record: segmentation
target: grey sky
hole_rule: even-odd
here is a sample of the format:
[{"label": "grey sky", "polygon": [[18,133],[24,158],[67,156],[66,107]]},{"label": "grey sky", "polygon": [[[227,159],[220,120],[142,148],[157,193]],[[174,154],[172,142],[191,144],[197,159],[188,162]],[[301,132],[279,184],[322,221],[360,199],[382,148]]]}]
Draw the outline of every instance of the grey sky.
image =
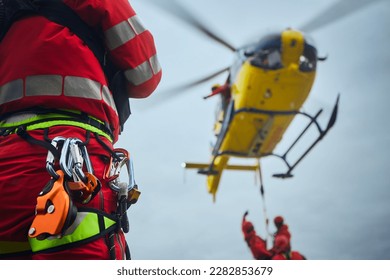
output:
[{"label": "grey sky", "polygon": [[[294,171],[294,178],[283,180],[271,178],[273,173],[284,171],[284,166],[276,159],[267,158],[262,161],[268,217],[283,214],[292,234],[292,247],[305,255],[309,259],[390,259],[390,163],[389,154],[390,126],[387,120],[390,100],[389,57],[390,42],[389,29],[390,0],[379,1],[310,34],[315,41],[320,55],[329,55],[328,60],[319,64],[316,80],[311,94],[303,107],[304,112],[314,113],[320,108],[324,108],[322,123],[326,123],[338,93],[341,95],[338,119],[334,128]],[[259,235],[265,236],[263,205],[254,173],[229,171],[223,174],[215,204],[206,190],[206,178],[193,171],[184,171],[179,164],[184,161],[208,162],[210,155],[210,143],[217,99],[203,100],[213,84],[225,82],[226,76],[222,75],[148,110],[143,110],[154,100],[132,100],[133,113],[117,145],[127,148],[133,156],[137,181],[142,192],[139,203],[131,208],[129,214],[131,229],[127,236],[134,259],[252,259],[251,255],[243,238],[240,227],[242,215],[247,209]],[[171,87],[203,77],[232,63],[233,54],[184,23],[145,1],[133,0],[131,2],[141,19],[154,35],[163,71],[163,80],[155,95]],[[276,1],[244,0],[181,1],[184,5],[219,34],[237,47],[258,39],[268,32],[287,27],[299,27],[335,2],[323,0]],[[286,146],[300,123],[296,118],[278,148]]]}]

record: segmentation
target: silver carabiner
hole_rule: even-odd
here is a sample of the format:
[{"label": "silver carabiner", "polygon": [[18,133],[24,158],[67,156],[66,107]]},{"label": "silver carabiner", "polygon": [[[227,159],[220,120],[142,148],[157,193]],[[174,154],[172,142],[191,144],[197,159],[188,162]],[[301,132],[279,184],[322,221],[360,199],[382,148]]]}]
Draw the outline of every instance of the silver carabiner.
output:
[{"label": "silver carabiner", "polygon": [[72,157],[70,155],[69,147],[72,138],[69,138],[65,139],[61,152],[61,154],[59,164],[61,169],[64,173],[65,175],[68,179],[73,177],[72,165],[73,165]]},{"label": "silver carabiner", "polygon": [[77,182],[78,181],[83,181],[84,183],[88,180],[83,171],[83,166],[85,162],[87,171],[93,175],[93,168],[86,147],[80,139],[76,138],[68,138],[64,143],[61,153],[60,162],[60,166],[62,170],[68,178],[73,178],[73,181]]},{"label": "silver carabiner", "polygon": [[133,161],[131,157],[129,157],[129,161],[126,163],[128,170],[129,178],[128,191],[129,191],[135,187],[136,185],[137,187],[136,181],[135,183],[134,172]]},{"label": "silver carabiner", "polygon": [[[51,176],[56,179],[59,177],[54,168],[55,157],[54,157],[53,153],[49,150],[47,155],[46,162],[46,169]],[[65,141],[66,138],[65,138],[61,136],[57,136],[51,141],[51,145],[58,150],[58,143],[61,142]]]},{"label": "silver carabiner", "polygon": [[91,172],[91,168],[92,168],[85,145],[80,148],[80,147],[83,142],[80,139],[74,138],[70,141],[69,149],[70,151],[70,157],[69,162],[71,165],[68,164],[68,168],[72,170],[73,179],[76,183],[76,181],[81,181],[85,183],[87,179],[82,169],[83,168],[84,160],[85,160],[87,166],[88,172],[92,173]]}]

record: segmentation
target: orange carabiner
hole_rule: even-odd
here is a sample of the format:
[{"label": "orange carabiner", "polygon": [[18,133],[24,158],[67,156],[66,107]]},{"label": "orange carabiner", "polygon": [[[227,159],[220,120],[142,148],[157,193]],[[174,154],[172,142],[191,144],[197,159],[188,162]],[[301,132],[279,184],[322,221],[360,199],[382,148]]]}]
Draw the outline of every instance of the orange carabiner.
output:
[{"label": "orange carabiner", "polygon": [[94,174],[88,172],[84,172],[85,177],[87,182],[85,183],[81,181],[74,182],[68,181],[70,182],[66,182],[66,185],[71,195],[71,196],[76,202],[80,202],[84,204],[88,203],[97,193],[101,188],[101,184],[97,177],[93,175]]}]

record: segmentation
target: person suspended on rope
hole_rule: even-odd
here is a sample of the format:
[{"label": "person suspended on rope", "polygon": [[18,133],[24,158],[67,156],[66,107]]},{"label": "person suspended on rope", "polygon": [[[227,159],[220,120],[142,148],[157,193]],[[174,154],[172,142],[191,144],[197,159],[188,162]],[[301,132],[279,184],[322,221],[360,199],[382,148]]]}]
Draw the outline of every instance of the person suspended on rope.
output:
[{"label": "person suspended on rope", "polygon": [[254,259],[261,260],[305,260],[306,258],[301,254],[297,251],[292,251],[291,249],[290,240],[291,236],[288,230],[288,226],[283,223],[283,218],[280,216],[275,217],[274,221],[277,226],[278,230],[274,236],[273,248],[267,250],[267,245],[265,240],[259,236],[257,234],[252,223],[246,219],[248,212],[247,210],[244,214],[242,221],[242,230],[245,240],[247,244],[250,249]]},{"label": "person suspended on rope", "polygon": [[[133,197],[127,185],[113,185],[118,174],[110,167],[130,162],[126,151],[115,152],[114,147],[130,114],[129,98],[146,98],[154,92],[161,80],[162,72],[152,34],[143,24],[128,0],[103,1],[95,0],[65,0],[61,1],[35,0],[0,0],[0,224],[0,259],[129,259],[125,236],[128,226],[125,218],[127,209],[138,197]],[[41,203],[55,188],[62,196],[52,196],[56,199]],[[38,216],[44,219],[32,227]],[[91,194],[85,196],[85,189]],[[132,132],[133,138],[138,132]],[[56,222],[60,226],[54,229]],[[45,227],[53,227],[50,231]]]},{"label": "person suspended on rope", "polygon": [[274,240],[276,240],[276,237],[281,236],[285,236],[288,242],[287,245],[289,250],[291,247],[290,245],[291,235],[289,231],[288,225],[284,223],[284,218],[281,216],[276,216],[274,219],[274,224],[276,228],[276,232],[274,234]]},{"label": "person suspended on rope", "polygon": [[284,235],[277,235],[275,238],[273,247],[270,251],[272,254],[272,260],[307,260],[305,259],[307,258],[297,251],[292,251],[290,247],[288,238]]},{"label": "person suspended on rope", "polygon": [[248,211],[247,210],[244,214],[242,221],[242,226],[241,226],[244,237],[244,239],[247,243],[248,247],[249,247],[254,258],[258,260],[266,260],[271,258],[272,254],[267,249],[266,241],[259,236],[257,234],[252,223],[246,220],[246,216],[248,215]]}]

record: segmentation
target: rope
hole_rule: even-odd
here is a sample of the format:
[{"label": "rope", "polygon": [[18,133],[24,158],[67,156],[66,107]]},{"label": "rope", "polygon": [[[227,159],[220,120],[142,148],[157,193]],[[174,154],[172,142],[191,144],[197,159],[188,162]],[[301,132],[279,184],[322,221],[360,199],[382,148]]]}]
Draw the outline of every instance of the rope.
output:
[{"label": "rope", "polygon": [[262,174],[261,170],[260,159],[258,161],[258,165],[260,185],[260,192],[262,200],[263,209],[263,213],[265,225],[266,232],[267,234],[265,238],[266,247],[267,247],[268,239],[269,236],[273,236],[272,235],[269,231],[269,221],[267,213],[266,203],[265,200],[265,196],[263,180]]}]

